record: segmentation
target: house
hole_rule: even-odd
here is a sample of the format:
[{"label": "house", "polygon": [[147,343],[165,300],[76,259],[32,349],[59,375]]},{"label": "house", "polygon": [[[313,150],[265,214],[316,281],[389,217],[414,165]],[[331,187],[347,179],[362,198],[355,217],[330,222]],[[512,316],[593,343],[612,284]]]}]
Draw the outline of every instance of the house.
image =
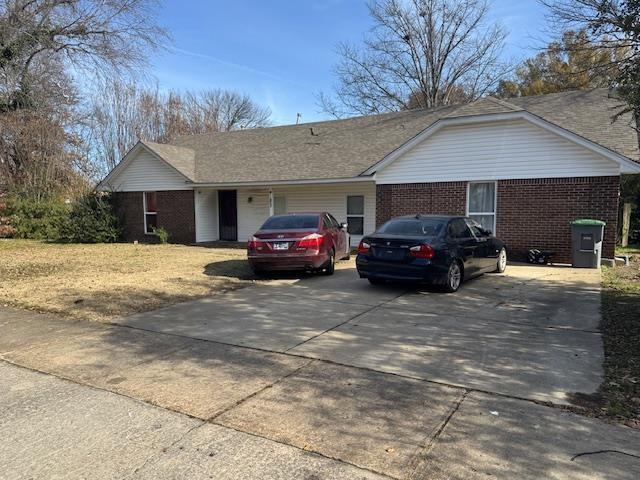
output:
[{"label": "house", "polygon": [[606,221],[603,257],[614,257],[620,175],[640,172],[639,138],[629,115],[612,120],[622,103],[601,89],[500,100],[489,96],[469,104],[313,123],[179,137],[171,145],[140,141],[100,184],[100,189],[112,191],[128,240],[153,241],[152,228],[160,225],[170,233],[170,241],[178,243],[208,242],[217,240],[246,241],[272,213],[325,210],[348,224],[353,244],[391,217],[414,213],[469,214],[506,242],[513,258],[522,257],[531,247],[553,251],[555,261],[570,261],[570,221],[584,216]]}]

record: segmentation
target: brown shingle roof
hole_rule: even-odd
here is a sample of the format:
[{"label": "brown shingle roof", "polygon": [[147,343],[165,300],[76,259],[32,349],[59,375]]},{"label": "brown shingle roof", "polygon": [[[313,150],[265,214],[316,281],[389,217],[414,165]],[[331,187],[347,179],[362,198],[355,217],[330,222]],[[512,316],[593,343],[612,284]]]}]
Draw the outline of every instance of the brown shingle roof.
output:
[{"label": "brown shingle roof", "polygon": [[486,97],[470,104],[445,107],[429,110],[414,110],[330,121],[219,133],[214,133],[179,137],[172,145],[152,144],[151,148],[188,178],[200,183],[254,182],[288,180],[348,178],[357,176],[441,118],[500,113],[525,110],[563,128],[602,145],[635,161],[639,161],[638,138],[631,124],[631,115],[625,115],[612,124],[611,117],[620,108],[621,102],[608,96],[607,89],[589,90],[502,100]]}]

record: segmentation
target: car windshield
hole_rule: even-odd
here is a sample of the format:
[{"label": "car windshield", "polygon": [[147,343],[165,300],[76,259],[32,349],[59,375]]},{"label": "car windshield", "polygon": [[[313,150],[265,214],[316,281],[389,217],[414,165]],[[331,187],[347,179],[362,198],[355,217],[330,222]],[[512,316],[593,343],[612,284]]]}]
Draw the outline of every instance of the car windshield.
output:
[{"label": "car windshield", "polygon": [[381,227],[378,232],[380,233],[397,235],[418,236],[426,236],[435,237],[439,235],[442,231],[446,222],[441,219],[396,219],[388,222]]},{"label": "car windshield", "polygon": [[316,215],[283,215],[281,216],[274,216],[269,218],[261,227],[262,230],[281,230],[304,229],[316,229],[319,224],[319,217]]}]

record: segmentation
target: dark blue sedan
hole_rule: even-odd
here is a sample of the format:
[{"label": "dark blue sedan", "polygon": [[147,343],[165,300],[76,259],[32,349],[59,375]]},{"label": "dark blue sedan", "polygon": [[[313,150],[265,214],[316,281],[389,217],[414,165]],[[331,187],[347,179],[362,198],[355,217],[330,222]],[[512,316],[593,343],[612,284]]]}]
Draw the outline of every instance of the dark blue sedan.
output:
[{"label": "dark blue sedan", "polygon": [[486,272],[504,272],[507,264],[506,244],[495,237],[474,220],[468,217],[417,215],[395,218],[387,222],[374,233],[363,238],[359,245],[356,265],[360,278],[366,278],[373,284],[383,283],[389,280],[416,281],[443,285],[448,292],[455,292],[463,281]]}]

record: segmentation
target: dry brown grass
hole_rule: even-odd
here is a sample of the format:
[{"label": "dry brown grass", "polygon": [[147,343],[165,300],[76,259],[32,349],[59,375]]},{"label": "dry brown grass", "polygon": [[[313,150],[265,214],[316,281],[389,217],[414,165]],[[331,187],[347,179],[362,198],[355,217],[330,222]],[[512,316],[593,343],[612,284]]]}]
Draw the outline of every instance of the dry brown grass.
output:
[{"label": "dry brown grass", "polygon": [[172,245],[99,244],[92,245],[57,244],[20,240],[0,240],[0,304],[61,314],[69,317],[105,321],[115,317],[152,309],[212,294],[220,291],[250,285],[252,277],[244,251],[239,249],[218,249]]}]

